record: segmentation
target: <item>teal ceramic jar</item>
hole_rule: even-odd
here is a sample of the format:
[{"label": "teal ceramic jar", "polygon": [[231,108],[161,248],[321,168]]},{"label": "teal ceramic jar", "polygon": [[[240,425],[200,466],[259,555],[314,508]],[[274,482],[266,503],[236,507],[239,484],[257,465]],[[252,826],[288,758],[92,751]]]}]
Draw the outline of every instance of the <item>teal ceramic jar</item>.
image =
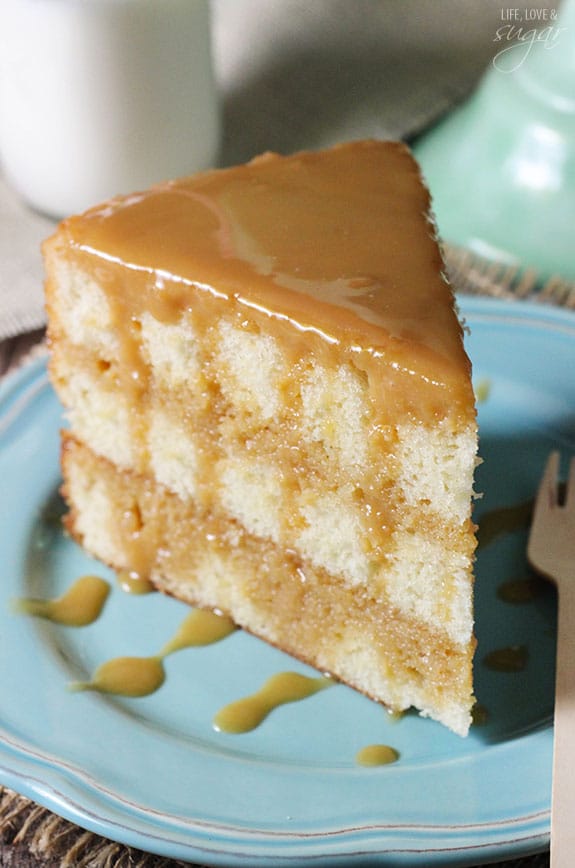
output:
[{"label": "teal ceramic jar", "polygon": [[414,149],[432,193],[440,233],[445,240],[468,248],[479,255],[523,268],[535,268],[544,279],[554,274],[575,281],[575,0],[566,0],[558,17],[548,9],[545,20],[527,21],[528,10],[519,10],[522,20],[504,22],[494,35],[495,57],[477,90],[467,102],[414,145]]}]

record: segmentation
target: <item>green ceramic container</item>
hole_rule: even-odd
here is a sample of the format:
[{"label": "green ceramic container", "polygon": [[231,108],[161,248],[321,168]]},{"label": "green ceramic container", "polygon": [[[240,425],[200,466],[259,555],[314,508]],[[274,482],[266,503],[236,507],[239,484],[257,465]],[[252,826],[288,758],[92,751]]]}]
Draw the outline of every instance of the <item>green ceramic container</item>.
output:
[{"label": "green ceramic container", "polygon": [[[432,193],[440,233],[444,239],[493,260],[539,271],[543,280],[555,274],[575,281],[575,0],[566,0],[557,18],[548,10],[548,19],[536,25],[528,20],[503,22],[497,32],[493,62],[473,96],[415,144],[414,149]],[[525,20],[527,11],[518,10]]]}]

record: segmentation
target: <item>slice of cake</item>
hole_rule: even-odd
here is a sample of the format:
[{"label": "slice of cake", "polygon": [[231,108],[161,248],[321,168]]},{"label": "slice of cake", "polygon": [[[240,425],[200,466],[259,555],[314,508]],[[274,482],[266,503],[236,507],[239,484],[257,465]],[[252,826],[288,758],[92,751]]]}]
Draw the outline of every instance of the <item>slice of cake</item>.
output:
[{"label": "slice of cake", "polygon": [[92,553],[112,566],[150,579],[160,589],[193,604],[222,610],[247,630],[399,711],[411,706],[465,735],[472,705],[472,570],[475,542],[470,514],[477,434],[470,368],[429,214],[429,198],[412,157],[401,144],[368,141],[287,157],[267,154],[244,166],[205,173],[112,201],[63,222],[45,246],[52,379],[70,418],[70,432],[64,435],[63,462],[70,532]]}]

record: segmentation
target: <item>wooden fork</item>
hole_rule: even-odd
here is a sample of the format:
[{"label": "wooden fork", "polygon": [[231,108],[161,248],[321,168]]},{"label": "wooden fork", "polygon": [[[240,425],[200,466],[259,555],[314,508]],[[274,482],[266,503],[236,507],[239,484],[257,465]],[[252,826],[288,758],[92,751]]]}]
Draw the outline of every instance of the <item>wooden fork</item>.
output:
[{"label": "wooden fork", "polygon": [[527,554],[533,567],[556,584],[558,592],[558,618],[554,726],[554,748],[551,821],[551,868],[572,868],[575,864],[575,459],[572,458],[565,496],[560,502],[558,477],[559,465],[559,452],[552,452],[549,457],[536,498]]}]

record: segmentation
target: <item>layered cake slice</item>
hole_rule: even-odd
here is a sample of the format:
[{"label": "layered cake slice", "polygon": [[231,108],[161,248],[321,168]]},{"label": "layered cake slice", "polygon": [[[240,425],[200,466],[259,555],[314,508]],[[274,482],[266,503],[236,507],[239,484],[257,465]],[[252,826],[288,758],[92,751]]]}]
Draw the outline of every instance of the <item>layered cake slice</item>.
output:
[{"label": "layered cake slice", "polygon": [[477,431],[469,364],[429,214],[429,199],[413,159],[402,144],[369,141],[286,157],[266,154],[244,166],[205,173],[107,203],[63,222],[45,246],[52,379],[71,423],[63,441],[64,490],[70,507],[67,527],[89,552],[116,568],[151,580],[157,588],[197,606],[221,609],[245,629],[397,710],[413,707],[465,735],[472,705],[472,567],[475,544],[471,507]]}]

